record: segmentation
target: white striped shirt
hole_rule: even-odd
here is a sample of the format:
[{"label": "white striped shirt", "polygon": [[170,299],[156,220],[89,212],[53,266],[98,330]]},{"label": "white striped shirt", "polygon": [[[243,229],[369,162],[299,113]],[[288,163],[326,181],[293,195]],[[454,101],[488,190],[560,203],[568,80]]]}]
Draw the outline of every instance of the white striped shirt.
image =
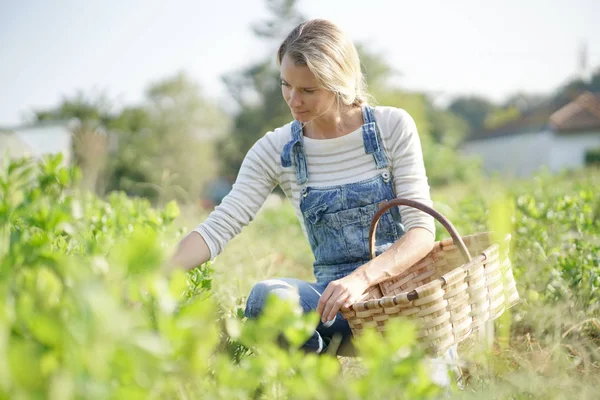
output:
[{"label": "white striped shirt", "polygon": [[[294,207],[302,228],[306,235],[303,218],[300,209],[300,194],[302,187],[297,184],[294,165],[284,168],[281,164],[281,153],[285,144],[291,140],[291,122],[266,134],[256,142],[246,155],[231,191],[207,218],[194,230],[204,238],[211,252],[211,258],[216,257],[230,240],[242,230],[253,219],[272,190],[279,185]],[[392,107],[375,107],[374,115],[380,131],[384,149],[390,163],[396,196],[432,205],[418,132],[413,118],[404,110]],[[317,139],[303,138],[308,171],[308,186],[316,187],[335,186],[358,182],[371,178],[380,173],[377,169],[373,155],[365,153],[361,127],[355,131],[335,139]],[[435,225],[432,217],[418,210],[407,207],[400,207],[402,222],[406,230],[416,227],[423,227],[435,234]]]}]

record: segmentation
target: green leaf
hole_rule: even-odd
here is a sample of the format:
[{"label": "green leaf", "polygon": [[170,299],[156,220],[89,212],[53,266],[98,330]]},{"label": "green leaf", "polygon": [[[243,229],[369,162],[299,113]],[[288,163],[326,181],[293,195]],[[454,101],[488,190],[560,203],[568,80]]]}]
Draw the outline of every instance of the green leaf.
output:
[{"label": "green leaf", "polygon": [[28,328],[34,337],[42,343],[50,347],[57,347],[61,346],[64,332],[61,326],[61,321],[55,314],[53,315],[36,313],[30,317],[27,321]]},{"label": "green leaf", "polygon": [[165,220],[167,221],[171,221],[177,218],[180,214],[180,210],[177,203],[173,200],[168,203],[165,207],[164,213],[163,215]]}]

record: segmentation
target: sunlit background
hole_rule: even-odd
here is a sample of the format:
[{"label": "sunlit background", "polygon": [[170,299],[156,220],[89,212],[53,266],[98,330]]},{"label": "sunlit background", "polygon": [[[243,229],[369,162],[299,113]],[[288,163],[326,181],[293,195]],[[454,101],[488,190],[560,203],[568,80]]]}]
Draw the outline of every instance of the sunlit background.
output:
[{"label": "sunlit background", "polygon": [[303,19],[317,17],[329,18],[346,30],[359,46],[371,91],[378,103],[405,108],[413,115],[420,130],[430,182],[433,186],[470,178],[476,173],[498,172],[514,176],[528,176],[543,167],[555,172],[597,161],[600,142],[600,88],[599,2],[591,1],[509,1],[498,3],[471,1],[275,1],[253,0],[210,2],[186,1],[77,2],[1,2],[0,9],[0,122],[2,151],[11,156],[63,152],[65,162],[78,164],[84,172],[83,184],[101,195],[117,189],[162,202],[174,198],[211,207],[228,191],[246,151],[262,134],[292,119],[278,90],[274,51],[290,29]]},{"label": "sunlit background", "polygon": [[[505,310],[480,342],[474,334],[458,346],[465,390],[452,390],[448,398],[597,399],[600,371],[600,1],[506,1],[252,0],[226,1],[0,1],[0,198],[0,399],[213,398],[439,398],[439,388],[422,373],[423,358],[407,323],[397,326],[384,342],[378,335],[366,339],[355,376],[350,363],[330,357],[311,358],[271,346],[279,329],[303,341],[299,320],[282,308],[256,328],[242,317],[246,297],[256,282],[277,276],[312,280],[313,255],[291,204],[276,189],[256,217],[214,260],[185,273],[165,275],[165,265],[178,241],[205,218],[230,190],[247,150],[267,132],[289,122],[292,117],[281,95],[274,53],[286,34],[303,19],[318,17],[334,20],[356,41],[375,104],[404,108],[418,126],[434,207],[452,222],[462,236],[492,231],[494,239],[511,233],[509,256],[521,303]],[[486,268],[486,283],[498,294],[496,276]],[[449,237],[439,223],[436,240]],[[438,255],[425,257],[450,268]]]}]

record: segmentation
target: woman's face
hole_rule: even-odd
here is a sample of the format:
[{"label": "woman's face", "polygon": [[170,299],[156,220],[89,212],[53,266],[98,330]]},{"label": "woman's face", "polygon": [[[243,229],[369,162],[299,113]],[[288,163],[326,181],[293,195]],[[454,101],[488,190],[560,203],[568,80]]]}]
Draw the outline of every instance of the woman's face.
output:
[{"label": "woman's face", "polygon": [[335,102],[335,97],[334,93],[322,87],[320,87],[315,77],[306,65],[295,65],[292,59],[286,54],[282,60],[280,69],[281,77],[282,94],[290,109],[294,118],[300,122],[305,123],[334,112],[337,110],[333,106]]}]

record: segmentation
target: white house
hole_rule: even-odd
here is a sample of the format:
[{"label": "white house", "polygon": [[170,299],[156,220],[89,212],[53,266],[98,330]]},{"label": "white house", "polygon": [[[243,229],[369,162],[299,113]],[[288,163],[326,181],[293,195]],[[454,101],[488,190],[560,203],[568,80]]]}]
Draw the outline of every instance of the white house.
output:
[{"label": "white house", "polygon": [[480,156],[483,168],[486,172],[499,172],[505,175],[521,177],[528,176],[544,167],[553,172],[582,167],[585,163],[586,152],[600,148],[600,93],[585,92],[569,103],[557,109],[548,106],[532,111],[513,121],[493,129],[480,131],[471,136],[460,146],[461,154],[472,156]]},{"label": "white house", "polygon": [[73,159],[72,140],[72,135],[67,121],[49,121],[47,122],[42,122],[10,128],[0,128],[0,161],[5,155],[11,158],[17,158],[26,156],[37,159],[47,154],[52,154],[63,153],[63,163],[68,166]]}]

